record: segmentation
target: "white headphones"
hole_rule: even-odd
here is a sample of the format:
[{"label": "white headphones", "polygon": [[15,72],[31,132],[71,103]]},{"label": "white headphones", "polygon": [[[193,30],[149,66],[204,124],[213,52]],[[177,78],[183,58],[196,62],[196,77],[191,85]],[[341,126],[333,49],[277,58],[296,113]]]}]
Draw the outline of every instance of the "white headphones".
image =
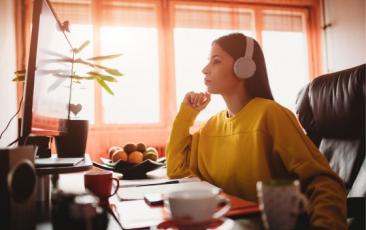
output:
[{"label": "white headphones", "polygon": [[256,70],[256,65],[252,58],[253,57],[254,47],[254,40],[246,35],[246,44],[245,55],[236,60],[234,64],[234,72],[236,76],[240,79],[247,79],[253,76]]}]

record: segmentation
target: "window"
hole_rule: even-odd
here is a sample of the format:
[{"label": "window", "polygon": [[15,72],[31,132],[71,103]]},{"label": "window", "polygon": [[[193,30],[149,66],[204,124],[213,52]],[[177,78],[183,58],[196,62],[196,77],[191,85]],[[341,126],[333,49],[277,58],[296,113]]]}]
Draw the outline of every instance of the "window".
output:
[{"label": "window", "polygon": [[159,100],[159,73],[158,36],[156,28],[133,27],[129,28],[119,27],[103,27],[101,31],[102,50],[108,53],[114,52],[117,50],[124,54],[120,62],[112,64],[120,67],[125,76],[116,84],[111,84],[111,87],[115,93],[115,97],[104,92],[102,93],[103,116],[103,123],[114,124],[159,123],[160,119]]},{"label": "window", "polygon": [[[238,31],[257,39],[262,46],[267,64],[269,78],[275,100],[293,110],[296,96],[301,87],[311,78],[311,74],[319,72],[313,61],[319,59],[313,47],[318,47],[317,29],[318,1],[309,0],[305,2],[298,0],[286,1],[286,5],[281,1],[273,1],[270,5],[267,0],[254,3],[250,1],[226,1],[144,0],[51,0],[61,20],[70,20],[72,27],[72,42],[77,46],[87,39],[91,40],[91,44],[82,55],[90,56],[120,53],[124,55],[120,58],[102,64],[118,67],[124,75],[116,84],[109,84],[115,94],[111,96],[93,81],[81,82],[79,92],[73,95],[74,101],[79,101],[83,106],[81,117],[86,117],[92,122],[87,151],[93,154],[102,154],[110,145],[122,145],[129,142],[136,143],[141,141],[149,145],[161,146],[166,143],[171,125],[185,93],[189,91],[204,91],[202,68],[207,64],[212,40],[227,33]],[[214,96],[207,109],[198,116],[197,124],[226,107],[220,96]]]},{"label": "window", "polygon": [[298,93],[307,82],[309,78],[308,49],[307,45],[306,22],[305,20],[306,14],[299,11],[295,12],[285,11],[264,10],[263,15],[264,27],[262,31],[262,45],[265,55],[269,78],[270,83],[275,100],[290,109],[294,111],[295,107],[295,100]]}]

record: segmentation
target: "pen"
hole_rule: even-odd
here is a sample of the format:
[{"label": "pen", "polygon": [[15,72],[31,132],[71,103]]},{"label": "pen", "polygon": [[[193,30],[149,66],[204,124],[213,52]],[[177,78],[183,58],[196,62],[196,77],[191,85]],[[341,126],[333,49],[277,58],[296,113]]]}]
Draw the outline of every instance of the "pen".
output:
[{"label": "pen", "polygon": [[179,183],[179,180],[172,180],[170,181],[158,183],[146,184],[140,185],[136,185],[135,187],[150,186],[159,185],[170,184],[174,184]]}]

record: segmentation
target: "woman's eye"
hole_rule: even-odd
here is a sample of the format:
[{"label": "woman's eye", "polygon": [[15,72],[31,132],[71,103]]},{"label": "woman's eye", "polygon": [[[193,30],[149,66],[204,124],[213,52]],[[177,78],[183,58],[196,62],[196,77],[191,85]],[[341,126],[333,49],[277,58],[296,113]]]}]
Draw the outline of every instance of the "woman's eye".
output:
[{"label": "woman's eye", "polygon": [[217,64],[221,62],[222,61],[216,59],[212,61],[213,64]]}]

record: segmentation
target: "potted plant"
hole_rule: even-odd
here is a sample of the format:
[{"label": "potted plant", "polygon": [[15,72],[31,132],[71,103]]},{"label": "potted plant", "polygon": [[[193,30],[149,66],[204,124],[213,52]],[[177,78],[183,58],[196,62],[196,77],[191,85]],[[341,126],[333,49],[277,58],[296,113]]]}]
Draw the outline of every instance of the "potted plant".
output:
[{"label": "potted plant", "polygon": [[[110,94],[113,95],[115,94],[113,92],[106,82],[114,83],[112,82],[118,82],[117,78],[123,76],[123,75],[118,69],[105,66],[95,63],[96,62],[105,60],[114,59],[119,57],[123,54],[115,54],[100,56],[93,57],[85,59],[79,56],[80,52],[91,43],[88,39],[79,48],[75,48],[71,51],[73,52],[73,57],[62,61],[66,62],[70,62],[76,65],[80,64],[89,67],[91,71],[89,71],[84,74],[80,74],[74,71],[71,76],[73,83],[79,84],[84,80],[94,80],[98,82],[100,86]],[[20,70],[15,72],[15,77],[11,80],[17,82],[26,80],[25,79],[26,70]]]},{"label": "potted plant", "polygon": [[[71,62],[74,66],[74,70],[70,77],[72,82],[71,86],[73,94],[79,89],[76,87],[84,81],[89,80],[95,80],[108,94],[115,95],[107,83],[113,83],[118,81],[117,77],[124,76],[118,69],[105,66],[98,63],[100,61],[118,58],[122,54],[116,54],[92,57],[84,59],[80,55],[81,51],[91,43],[87,39],[80,47],[72,49],[73,54],[72,58],[64,59],[65,62]],[[88,120],[81,119],[77,116],[82,109],[81,104],[71,100],[69,108],[68,131],[66,135],[55,137],[56,150],[60,158],[61,157],[80,157],[84,155],[85,151],[89,124]],[[25,70],[15,71],[15,77],[12,81],[25,81]],[[85,73],[78,73],[76,67],[79,65],[85,66],[87,70]]]}]

